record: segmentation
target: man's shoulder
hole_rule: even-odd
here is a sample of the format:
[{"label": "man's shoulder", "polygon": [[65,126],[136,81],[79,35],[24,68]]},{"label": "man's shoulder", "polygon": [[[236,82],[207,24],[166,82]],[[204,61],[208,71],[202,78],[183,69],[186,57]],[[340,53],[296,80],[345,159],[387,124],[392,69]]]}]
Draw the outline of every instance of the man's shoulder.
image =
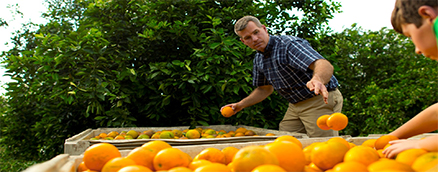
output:
[{"label": "man's shoulder", "polygon": [[293,41],[302,40],[304,39],[295,36],[287,35],[274,35],[276,36],[272,36],[274,37],[278,39],[278,40],[285,41]]},{"label": "man's shoulder", "polygon": [[306,42],[306,40],[299,37],[287,35],[279,35],[275,36],[272,37],[276,38],[273,40],[276,40],[277,44],[277,45],[281,45],[286,46],[294,44],[300,44],[304,42]]}]

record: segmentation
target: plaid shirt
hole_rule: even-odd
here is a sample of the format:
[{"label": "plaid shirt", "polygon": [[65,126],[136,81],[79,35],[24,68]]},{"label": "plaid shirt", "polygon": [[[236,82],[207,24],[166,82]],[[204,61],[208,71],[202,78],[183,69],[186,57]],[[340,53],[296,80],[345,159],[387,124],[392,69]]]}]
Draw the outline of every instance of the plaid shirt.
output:
[{"label": "plaid shirt", "polygon": [[[253,74],[253,85],[255,86],[272,85],[277,92],[291,103],[296,103],[315,96],[315,93],[307,88],[306,84],[312,77],[313,71],[308,68],[311,63],[319,59],[324,59],[319,53],[314,50],[306,40],[292,36],[273,36],[271,35],[267,46],[264,52],[257,51],[254,61]],[[326,86],[329,91],[333,90],[338,86],[338,82],[336,78],[332,76],[329,83]]]}]

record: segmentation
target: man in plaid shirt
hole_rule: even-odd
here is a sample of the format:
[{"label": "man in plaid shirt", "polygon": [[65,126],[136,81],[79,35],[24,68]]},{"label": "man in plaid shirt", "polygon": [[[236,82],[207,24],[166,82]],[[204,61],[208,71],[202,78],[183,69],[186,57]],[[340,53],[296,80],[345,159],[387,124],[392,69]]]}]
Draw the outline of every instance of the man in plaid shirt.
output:
[{"label": "man in plaid shirt", "polygon": [[337,89],[338,83],[337,79],[333,75],[333,66],[317,52],[314,50],[306,40],[292,36],[274,36],[268,34],[266,26],[262,25],[258,19],[252,16],[245,16],[237,21],[235,25],[235,31],[244,44],[257,51],[254,61],[253,74],[253,85],[257,87],[249,96],[236,103],[224,105],[232,107],[235,114],[245,108],[260,102],[269,96],[275,90],[283,97],[289,101],[289,107],[283,119],[279,125],[279,130],[292,132],[305,133],[310,137],[323,137],[338,136],[338,132],[333,130],[322,130],[317,126],[316,121],[320,116],[337,112],[341,112],[343,101],[342,93]]}]

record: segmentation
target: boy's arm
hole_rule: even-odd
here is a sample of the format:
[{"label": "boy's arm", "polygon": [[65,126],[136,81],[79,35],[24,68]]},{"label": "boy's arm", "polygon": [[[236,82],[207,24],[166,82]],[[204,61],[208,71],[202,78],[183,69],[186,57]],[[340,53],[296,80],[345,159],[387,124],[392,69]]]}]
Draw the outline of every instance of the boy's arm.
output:
[{"label": "boy's arm", "polygon": [[398,137],[400,139],[404,139],[420,134],[434,131],[438,129],[438,103],[435,103],[435,104],[429,107],[418,114],[413,118],[394,131],[388,134]]}]

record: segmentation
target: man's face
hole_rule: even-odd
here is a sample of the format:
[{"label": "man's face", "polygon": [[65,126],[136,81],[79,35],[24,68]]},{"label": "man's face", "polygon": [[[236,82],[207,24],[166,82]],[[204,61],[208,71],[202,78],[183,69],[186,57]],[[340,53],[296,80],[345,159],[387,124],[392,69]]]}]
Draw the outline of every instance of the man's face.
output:
[{"label": "man's face", "polygon": [[269,35],[265,26],[264,25],[261,27],[257,27],[255,23],[251,21],[247,23],[247,27],[243,30],[238,32],[241,38],[240,39],[244,44],[251,48],[259,51],[264,52],[265,49],[269,41]]},{"label": "man's face", "polygon": [[418,28],[413,24],[402,24],[402,28],[403,32],[404,35],[410,38],[415,45],[415,51],[417,54],[421,54],[433,60],[437,60],[438,62],[438,53],[437,42],[431,26],[427,23],[423,22],[423,24]]}]

